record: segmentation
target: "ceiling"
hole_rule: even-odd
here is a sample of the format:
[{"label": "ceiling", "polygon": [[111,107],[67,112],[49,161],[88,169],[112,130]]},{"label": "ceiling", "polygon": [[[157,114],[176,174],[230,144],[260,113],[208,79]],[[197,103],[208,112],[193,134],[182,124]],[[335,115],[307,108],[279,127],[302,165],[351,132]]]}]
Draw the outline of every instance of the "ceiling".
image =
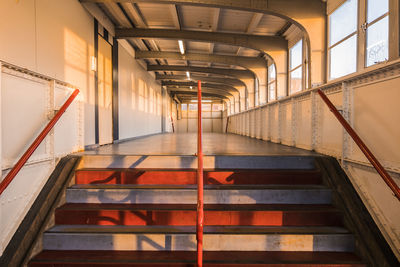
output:
[{"label": "ceiling", "polygon": [[[135,30],[127,35],[121,35],[115,37],[126,39],[136,51],[147,51],[164,52],[153,57],[146,53],[139,59],[144,61],[147,66],[154,67],[157,79],[161,80],[163,85],[172,81],[187,82],[186,71],[185,67],[191,67],[190,72],[191,77],[198,79],[208,77],[208,84],[221,85],[225,84],[222,78],[229,79],[233,87],[240,87],[241,77],[231,75],[215,69],[245,70],[245,67],[232,61],[218,60],[211,62],[207,60],[207,56],[227,56],[240,58],[246,60],[250,58],[269,58],[265,50],[255,49],[253,39],[249,39],[245,42],[240,43],[236,37],[245,38],[249,36],[274,38],[279,41],[281,39],[286,41],[286,47],[282,48],[287,50],[287,42],[294,32],[302,32],[299,28],[284,18],[272,15],[233,9],[177,4],[168,4],[153,2],[105,1],[81,1],[90,2],[102,11],[114,25],[115,29],[128,29]],[[179,100],[195,98],[189,88],[185,93],[184,86],[176,85],[166,85],[170,92],[177,95]],[[160,56],[166,52],[180,53],[178,40],[183,40],[184,54],[194,54],[199,55],[191,58],[169,57]],[[225,96],[215,89],[215,94],[208,96],[214,99],[223,99]],[[197,40],[197,32],[217,33],[218,35],[210,36],[206,35]],[[150,32],[150,36],[142,31],[138,33],[138,29],[151,29],[164,31]],[[218,40],[219,35],[235,41],[231,43]],[[179,38],[179,32],[186,32],[185,38]],[[167,70],[159,66],[172,66]],[[180,88],[179,92],[174,92],[174,88]],[[175,34],[173,38],[170,37],[171,33]],[[193,67],[201,67],[194,70]],[[200,60],[201,55],[205,58]]]}]

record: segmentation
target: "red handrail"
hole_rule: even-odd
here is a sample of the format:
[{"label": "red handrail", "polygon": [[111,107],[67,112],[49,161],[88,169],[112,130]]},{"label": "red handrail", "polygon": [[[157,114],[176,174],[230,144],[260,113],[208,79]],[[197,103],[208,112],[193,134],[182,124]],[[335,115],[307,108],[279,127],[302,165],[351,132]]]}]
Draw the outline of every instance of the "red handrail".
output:
[{"label": "red handrail", "polygon": [[201,102],[201,81],[198,81],[198,136],[197,155],[198,159],[197,182],[198,187],[197,208],[197,231],[196,235],[197,243],[197,267],[201,267],[203,263],[203,224],[204,220],[203,201],[203,163],[202,140],[202,116],[201,107],[202,109]]},{"label": "red handrail", "polygon": [[328,98],[319,88],[318,93],[321,97],[324,102],[326,103],[330,110],[335,116],[339,121],[355,142],[367,158],[389,187],[393,192],[396,197],[400,200],[400,189],[391,177],[380,163],[353,129]]},{"label": "red handrail", "polygon": [[41,143],[50,131],[72,102],[79,93],[79,89],[75,89],[74,91],[68,99],[63,105],[60,109],[38,136],[27,150],[22,156],[0,184],[0,195],[12,181],[27,161]]}]

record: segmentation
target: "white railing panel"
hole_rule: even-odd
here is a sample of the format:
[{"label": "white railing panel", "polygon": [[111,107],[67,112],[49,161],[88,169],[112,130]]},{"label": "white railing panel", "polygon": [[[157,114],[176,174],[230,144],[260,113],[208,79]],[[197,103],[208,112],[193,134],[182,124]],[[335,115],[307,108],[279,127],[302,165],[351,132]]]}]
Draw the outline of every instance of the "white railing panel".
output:
[{"label": "white railing panel", "polygon": [[280,134],[281,143],[287,145],[293,145],[293,135],[292,131],[293,113],[292,114],[293,109],[292,107],[293,103],[291,101],[287,101],[287,102],[281,104],[280,107],[281,110],[280,115],[280,120],[281,130]]},{"label": "white railing panel", "polygon": [[[357,87],[353,89],[354,99],[352,118],[355,130],[374,154],[381,162],[386,167],[400,169],[400,107],[399,103],[400,97],[400,77],[373,83],[362,87]],[[355,144],[353,142],[352,148],[347,157],[353,160],[359,161],[367,163],[368,161]]]},{"label": "white railing panel", "polygon": [[295,115],[296,124],[295,131],[295,143],[297,147],[307,149],[312,149],[312,127],[311,129],[312,121],[312,108],[311,97],[307,96],[302,98],[298,100],[297,105],[297,111]]},{"label": "white railing panel", "polygon": [[[2,79],[1,104],[2,108],[1,112],[2,120],[2,169],[6,169],[12,167],[33,141],[45,126],[47,122],[49,91],[49,82],[28,77],[24,74],[6,70],[2,75]],[[30,162],[42,160],[50,157],[50,151],[46,149],[47,137],[28,161]]]},{"label": "white railing panel", "polygon": [[[323,101],[318,97],[317,103],[318,107],[317,128],[317,141],[315,149],[318,152],[337,157],[341,157],[342,146],[343,132],[343,128]],[[339,91],[328,94],[329,98],[336,107],[342,107],[342,100],[343,96],[341,91]]]}]

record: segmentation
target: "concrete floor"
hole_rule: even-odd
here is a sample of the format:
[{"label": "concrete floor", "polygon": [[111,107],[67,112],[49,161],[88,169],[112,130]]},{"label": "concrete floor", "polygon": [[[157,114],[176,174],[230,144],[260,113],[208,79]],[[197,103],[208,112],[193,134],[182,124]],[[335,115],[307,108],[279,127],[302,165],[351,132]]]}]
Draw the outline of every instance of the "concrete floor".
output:
[{"label": "concrete floor", "polygon": [[[161,134],[145,137],[110,145],[105,145],[95,149],[82,152],[88,155],[194,155],[197,151],[197,137],[196,133],[177,133],[173,134]],[[287,155],[302,156],[319,155],[316,153],[305,150],[256,139],[232,134],[210,133],[203,133],[203,153],[206,155],[266,155],[283,156]]]}]

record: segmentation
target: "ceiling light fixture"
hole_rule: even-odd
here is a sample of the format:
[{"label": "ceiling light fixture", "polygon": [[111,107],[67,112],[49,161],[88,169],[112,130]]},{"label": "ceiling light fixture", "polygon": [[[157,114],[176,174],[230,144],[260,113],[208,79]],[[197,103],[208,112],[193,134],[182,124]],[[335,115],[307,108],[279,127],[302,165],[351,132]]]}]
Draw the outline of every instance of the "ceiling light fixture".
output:
[{"label": "ceiling light fixture", "polygon": [[186,72],[186,75],[189,80],[190,80],[190,74],[187,70]]},{"label": "ceiling light fixture", "polygon": [[180,52],[182,55],[185,53],[183,42],[182,40],[178,40],[178,41]]}]

